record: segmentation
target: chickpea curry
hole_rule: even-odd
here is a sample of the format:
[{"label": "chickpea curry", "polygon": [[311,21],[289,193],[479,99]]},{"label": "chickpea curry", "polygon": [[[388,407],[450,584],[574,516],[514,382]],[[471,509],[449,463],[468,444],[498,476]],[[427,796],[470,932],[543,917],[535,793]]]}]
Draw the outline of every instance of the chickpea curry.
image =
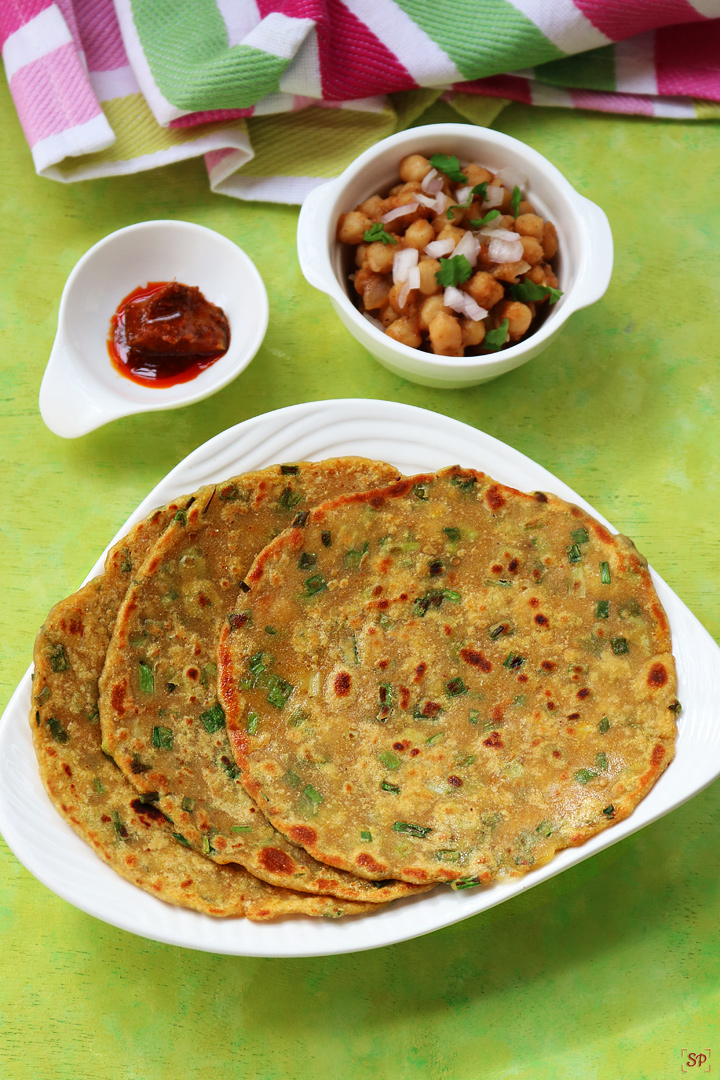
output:
[{"label": "chickpea curry", "polygon": [[374,194],[338,219],[337,240],[355,248],[355,269],[350,275],[361,313],[388,336],[410,347],[452,357],[489,353],[514,344],[535,331],[561,294],[553,264],[559,250],[555,225],[543,218],[520,190],[525,181],[508,168],[494,172],[474,162],[462,165],[456,156],[439,153],[428,158],[416,153],[400,160],[399,181],[385,196]]}]

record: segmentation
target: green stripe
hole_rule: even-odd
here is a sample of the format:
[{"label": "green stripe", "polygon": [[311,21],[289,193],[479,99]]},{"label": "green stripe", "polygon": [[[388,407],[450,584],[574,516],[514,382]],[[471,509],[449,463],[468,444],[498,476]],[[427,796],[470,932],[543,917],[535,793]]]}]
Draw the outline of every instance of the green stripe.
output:
[{"label": "green stripe", "polygon": [[615,68],[615,49],[613,44],[600,48],[589,50],[584,53],[543,64],[535,69],[534,73],[536,80],[550,85],[606,92],[616,91]]},{"label": "green stripe", "polygon": [[140,41],[157,87],[170,103],[180,109],[194,111],[249,107],[268,94],[277,91],[280,77],[290,61],[245,45],[228,46],[226,28],[214,0],[166,0],[165,4],[153,0],[131,0],[132,14]]},{"label": "green stripe", "polygon": [[430,4],[425,0],[396,0],[397,5],[449,56],[466,80],[469,80],[536,65],[561,58],[566,55],[552,43],[529,18],[520,12],[507,0],[456,0],[452,5]]}]

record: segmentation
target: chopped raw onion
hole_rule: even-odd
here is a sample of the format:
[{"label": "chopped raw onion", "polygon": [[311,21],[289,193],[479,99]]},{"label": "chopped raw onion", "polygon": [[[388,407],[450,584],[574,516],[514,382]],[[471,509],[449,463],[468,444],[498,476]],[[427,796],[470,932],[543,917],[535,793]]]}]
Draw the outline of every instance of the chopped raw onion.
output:
[{"label": "chopped raw onion", "polygon": [[480,247],[480,243],[474,235],[470,231],[466,231],[454,249],[454,255],[464,255],[467,259],[471,267],[475,267]]},{"label": "chopped raw onion", "polygon": [[424,251],[429,257],[437,259],[449,254],[455,250],[455,241],[449,237],[445,239],[433,241],[426,246]]},{"label": "chopped raw onion", "polygon": [[502,228],[493,229],[494,222],[478,231],[479,235],[493,239],[493,238],[501,240],[512,241],[519,239],[518,234],[514,231]]},{"label": "chopped raw onion", "polygon": [[420,284],[420,274],[418,266],[411,266],[408,271],[407,278],[403,284],[398,297],[398,302],[401,309],[404,307],[410,290],[419,288]]},{"label": "chopped raw onion", "polygon": [[455,189],[455,198],[458,204],[465,206],[469,203],[472,190],[472,186],[466,186]]},{"label": "chopped raw onion", "polygon": [[381,219],[382,223],[387,223],[399,217],[417,210],[419,205],[417,201],[413,201],[399,206],[383,215]]},{"label": "chopped raw onion", "polygon": [[426,175],[421,183],[421,187],[423,191],[430,195],[434,195],[441,191],[444,183],[443,177],[433,167]]},{"label": "chopped raw onion", "polygon": [[435,209],[436,204],[436,200],[434,196],[431,196],[420,193],[416,193],[415,197],[418,203],[424,206]]},{"label": "chopped raw onion", "polygon": [[480,321],[488,315],[488,311],[477,304],[475,300],[468,294],[465,294],[465,314],[473,321]]},{"label": "chopped raw onion", "polygon": [[506,167],[496,172],[496,179],[512,192],[515,186],[521,189],[525,188],[529,178],[517,168],[510,167]]},{"label": "chopped raw onion", "polygon": [[466,294],[456,287],[452,286],[448,286],[444,291],[443,300],[444,305],[459,313],[465,313],[465,300]]},{"label": "chopped raw onion", "polygon": [[511,263],[516,262],[522,259],[524,252],[523,246],[519,238],[515,240],[511,241],[503,239],[492,238],[489,245],[488,252],[488,257],[491,262],[500,263]]},{"label": "chopped raw onion", "polygon": [[393,262],[393,282],[397,284],[407,282],[409,270],[413,267],[417,266],[418,258],[418,252],[416,248],[407,248],[399,251],[395,254]]},{"label": "chopped raw onion", "polygon": [[447,195],[442,190],[436,195],[435,204],[436,212],[440,214],[444,213],[450,201]]},{"label": "chopped raw onion", "polygon": [[527,273],[531,268],[530,264],[523,260],[517,263],[516,270],[516,275],[521,275]]},{"label": "chopped raw onion", "polygon": [[483,204],[483,209],[495,208],[501,206],[504,198],[505,189],[499,185],[490,185],[489,183],[486,193],[486,198]]}]

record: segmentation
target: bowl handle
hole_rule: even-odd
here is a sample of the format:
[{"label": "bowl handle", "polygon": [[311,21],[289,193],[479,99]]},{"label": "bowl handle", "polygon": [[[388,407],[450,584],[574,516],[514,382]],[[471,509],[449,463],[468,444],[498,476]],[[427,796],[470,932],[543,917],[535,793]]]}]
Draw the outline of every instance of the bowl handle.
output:
[{"label": "bowl handle", "polygon": [[606,292],[610,282],[613,264],[613,240],[611,228],[607,216],[601,208],[583,196],[578,196],[582,201],[582,225],[585,235],[587,255],[582,271],[579,290],[573,304],[573,309],[578,310],[591,305],[598,301]]},{"label": "bowl handle", "polygon": [[320,211],[326,206],[331,193],[332,181],[319,185],[311,190],[305,198],[301,207],[298,223],[297,238],[298,257],[302,273],[308,282],[318,290],[330,294],[333,290],[334,277],[329,257],[326,231]]}]

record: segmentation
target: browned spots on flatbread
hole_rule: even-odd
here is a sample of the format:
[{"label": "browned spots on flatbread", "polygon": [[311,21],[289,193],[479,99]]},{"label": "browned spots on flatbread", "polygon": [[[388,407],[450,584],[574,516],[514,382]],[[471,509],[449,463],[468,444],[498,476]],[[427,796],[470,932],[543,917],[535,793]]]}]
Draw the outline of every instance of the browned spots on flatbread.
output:
[{"label": "browned spots on flatbread", "polygon": [[651,757],[652,766],[658,766],[665,756],[666,752],[665,746],[659,743],[654,746]]},{"label": "browned spots on flatbread", "polygon": [[647,682],[652,687],[662,687],[668,682],[668,673],[664,664],[660,662],[653,664],[648,675]]},{"label": "browned spots on flatbread", "polygon": [[127,687],[127,682],[123,679],[113,685],[111,692],[111,706],[118,715],[122,715],[124,711],[125,692]]},{"label": "browned spots on flatbread", "polygon": [[361,853],[356,856],[355,862],[358,866],[372,873],[386,873],[387,867],[376,860],[369,853]]},{"label": "browned spots on flatbread", "polygon": [[501,739],[499,731],[494,731],[483,741],[483,745],[490,748],[503,748],[504,744]]},{"label": "browned spots on flatbread", "polygon": [[316,844],[317,836],[316,831],[312,828],[308,826],[297,825],[289,828],[287,831],[288,837],[303,846]]},{"label": "browned spots on flatbread", "polygon": [[506,504],[506,500],[497,485],[492,485],[487,490],[485,498],[491,510],[497,511],[503,508]]},{"label": "browned spots on flatbread", "polygon": [[[130,804],[132,808],[141,819],[146,818],[156,822],[164,822],[165,818],[161,811],[155,806],[149,803],[144,803],[138,798],[132,800]],[[149,821],[143,821],[143,824],[149,825]]]},{"label": "browned spots on flatbread", "polygon": [[264,847],[259,854],[259,861],[267,870],[284,875],[289,875],[294,873],[297,869],[297,864],[290,858],[288,854],[275,847]]},{"label": "browned spots on flatbread", "polygon": [[614,539],[612,535],[601,523],[591,520],[590,525],[596,536],[605,544],[611,544]]},{"label": "browned spots on flatbread", "polygon": [[466,647],[460,650],[460,656],[466,663],[478,668],[483,671],[487,672],[491,671],[493,666],[491,662],[481,650],[468,647]]},{"label": "browned spots on flatbread", "polygon": [[427,670],[427,664],[424,662],[420,662],[416,667],[413,682],[417,683],[421,681],[424,675]]},{"label": "browned spots on flatbread", "polygon": [[339,697],[344,697],[349,694],[352,684],[352,678],[349,672],[343,671],[336,675],[333,686],[335,694]]}]

